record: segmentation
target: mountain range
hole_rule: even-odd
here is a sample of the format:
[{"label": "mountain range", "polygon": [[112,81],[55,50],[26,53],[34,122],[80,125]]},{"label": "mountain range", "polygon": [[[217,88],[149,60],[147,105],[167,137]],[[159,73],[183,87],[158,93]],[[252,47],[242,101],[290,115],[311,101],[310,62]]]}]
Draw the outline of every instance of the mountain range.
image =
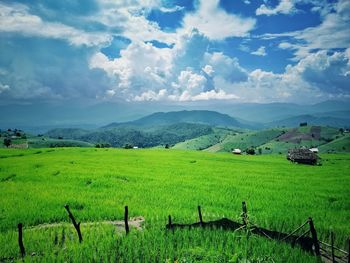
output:
[{"label": "mountain range", "polygon": [[[236,103],[221,101],[219,103],[214,101],[194,102],[185,102],[180,105],[175,103],[147,102],[106,102],[95,104],[87,102],[81,103],[70,101],[52,103],[48,102],[37,101],[19,104],[15,104],[7,103],[0,106],[0,128],[3,129],[14,127],[38,133],[44,132],[54,128],[74,128],[93,129],[115,123],[141,122],[140,118],[147,117],[142,121],[147,121],[149,115],[155,113],[159,113],[152,117],[161,117],[159,112],[187,111],[200,110],[214,111],[231,116],[243,126],[253,128],[263,128],[275,126],[291,125],[294,126],[300,119],[300,123],[307,115],[317,119],[307,118],[311,122],[324,125],[349,126],[350,104],[348,101],[328,101],[311,105],[302,105],[287,103],[272,103],[268,104],[248,103]],[[324,117],[328,119],[321,119]]]}]

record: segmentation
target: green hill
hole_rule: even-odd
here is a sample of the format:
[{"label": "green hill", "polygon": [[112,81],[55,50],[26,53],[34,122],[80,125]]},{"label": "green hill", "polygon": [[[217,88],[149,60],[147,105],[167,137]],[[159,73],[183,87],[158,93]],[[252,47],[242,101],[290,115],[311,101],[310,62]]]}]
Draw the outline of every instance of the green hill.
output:
[{"label": "green hill", "polygon": [[160,145],[173,145],[179,142],[205,135],[213,133],[213,128],[210,126],[202,124],[188,123],[178,123],[174,124],[157,126],[142,127],[123,125],[107,128],[103,128],[92,131],[84,131],[80,130],[74,131],[74,129],[56,129],[47,133],[48,136],[54,134],[55,138],[72,139],[79,140],[95,144],[98,143],[107,143],[114,147],[122,147],[128,144],[144,148],[145,147],[152,147]]},{"label": "green hill", "polygon": [[[328,126],[332,127],[345,128],[343,127],[349,128],[350,126],[350,119],[344,117],[346,116],[342,115],[343,118],[328,116],[320,115],[322,116],[304,115],[300,115],[268,123],[266,125],[270,127],[296,127],[300,125],[298,124],[305,122],[311,125]],[[333,114],[344,114],[344,112],[336,112]],[[346,112],[346,113],[350,113],[350,112]],[[324,113],[322,114],[326,114],[328,113]],[[327,114],[331,114],[333,113],[329,113]]]},{"label": "green hill", "polygon": [[322,152],[349,152],[348,145],[347,133],[343,133],[337,128],[317,126],[304,126],[306,127],[290,128],[292,129],[284,128],[267,129],[262,131],[234,132],[232,131],[224,133],[220,136],[206,136],[193,139],[181,143],[175,146],[175,148],[203,150],[210,152],[229,152],[236,148],[243,150],[243,151],[248,148],[254,148],[258,153],[260,152],[265,154],[270,153],[281,153],[285,154],[290,148],[296,148],[305,147],[309,148],[322,146],[319,150]]},{"label": "green hill", "polygon": [[234,131],[226,129],[214,128],[214,132],[210,134],[201,136],[196,138],[184,141],[177,144],[172,148],[176,149],[180,149],[187,150],[185,149],[192,150],[203,150],[211,146],[221,142],[227,135],[234,133]]},{"label": "green hill", "polygon": [[348,134],[344,136],[336,139],[326,144],[320,146],[319,148],[321,152],[350,152],[350,135]]},{"label": "green hill", "polygon": [[256,132],[236,133],[227,135],[223,141],[206,149],[206,151],[215,152],[229,152],[236,148],[244,150],[250,147],[255,148],[273,139],[282,134],[283,130],[281,129],[270,129],[261,131]]},{"label": "green hill", "polygon": [[229,127],[248,127],[249,125],[241,123],[232,117],[228,115],[213,111],[199,110],[188,111],[184,111],[168,112],[158,112],[150,115],[131,122],[123,123],[112,123],[104,127],[107,128],[117,127],[121,125],[142,126],[151,126],[168,125],[180,123],[196,123],[208,125],[212,126]]}]

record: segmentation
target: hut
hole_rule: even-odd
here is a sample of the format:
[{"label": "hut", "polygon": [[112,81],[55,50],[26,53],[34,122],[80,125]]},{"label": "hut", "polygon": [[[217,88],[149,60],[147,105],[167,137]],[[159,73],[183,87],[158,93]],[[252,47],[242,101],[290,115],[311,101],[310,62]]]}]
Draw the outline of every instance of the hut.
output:
[{"label": "hut", "polygon": [[288,150],[287,159],[293,162],[297,162],[298,163],[314,165],[318,163],[317,162],[319,158],[316,153],[313,152],[308,149],[290,149]]},{"label": "hut", "polygon": [[231,152],[234,154],[240,155],[242,152],[241,150],[237,148],[238,149],[235,149]]}]

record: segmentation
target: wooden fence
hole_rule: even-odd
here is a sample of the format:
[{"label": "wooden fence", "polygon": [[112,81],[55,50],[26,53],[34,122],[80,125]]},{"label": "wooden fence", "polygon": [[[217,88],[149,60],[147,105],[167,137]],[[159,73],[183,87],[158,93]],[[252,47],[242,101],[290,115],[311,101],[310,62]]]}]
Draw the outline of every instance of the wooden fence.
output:
[{"label": "wooden fence", "polygon": [[[236,222],[226,218],[223,218],[218,220],[205,222],[202,216],[201,207],[198,205],[198,213],[199,221],[191,224],[185,224],[173,223],[170,214],[168,217],[168,223],[165,229],[170,230],[186,228],[217,228],[232,231],[246,231],[249,233],[259,235],[269,239],[291,244],[294,248],[295,244],[302,249],[320,258],[325,262],[350,263],[350,238],[348,241],[348,251],[335,247],[334,242],[334,233],[331,231],[331,244],[318,240],[316,229],[315,229],[312,218],[308,218],[308,220],[290,233],[285,233],[263,228],[249,222],[249,220],[246,203],[242,201],[242,223]],[[80,228],[80,221],[78,224],[68,205],[64,206],[77,233],[80,243],[83,242],[83,238]],[[24,258],[26,254],[23,242],[23,223],[18,223],[18,243],[21,257]],[[128,222],[128,206],[125,206],[124,215],[124,223],[126,235],[130,232]],[[300,234],[296,234],[303,230],[305,231]]]}]

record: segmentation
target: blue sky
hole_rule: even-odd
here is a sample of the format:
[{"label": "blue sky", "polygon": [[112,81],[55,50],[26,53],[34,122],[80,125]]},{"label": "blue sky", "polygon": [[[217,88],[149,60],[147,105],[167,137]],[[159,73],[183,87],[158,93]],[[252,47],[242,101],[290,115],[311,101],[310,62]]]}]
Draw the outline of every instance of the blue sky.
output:
[{"label": "blue sky", "polygon": [[0,102],[8,101],[86,99],[98,101],[161,101],[165,102],[208,101],[256,102],[260,103],[279,102],[314,103],[331,99],[350,99],[350,1],[296,0],[148,0],[141,1],[131,0],[40,0],[36,1],[10,0],[0,2]]}]

